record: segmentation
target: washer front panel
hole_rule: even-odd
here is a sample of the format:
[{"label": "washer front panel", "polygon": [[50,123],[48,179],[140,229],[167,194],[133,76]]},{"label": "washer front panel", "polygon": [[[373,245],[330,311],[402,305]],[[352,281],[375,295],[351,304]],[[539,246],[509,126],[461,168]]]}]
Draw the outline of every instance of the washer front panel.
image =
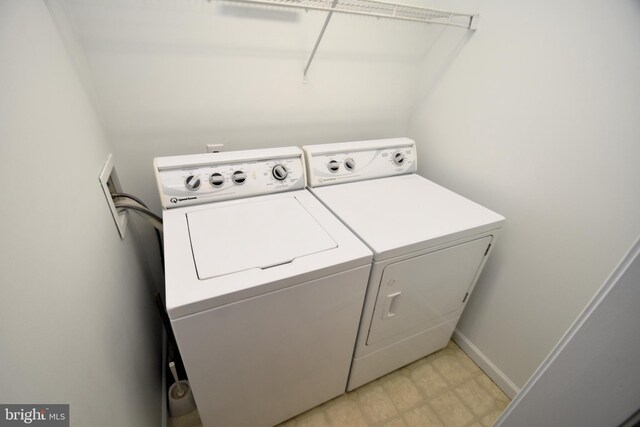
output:
[{"label": "washer front panel", "polygon": [[301,150],[295,146],[282,149],[251,150],[225,153],[216,153],[160,158],[155,159],[154,164],[162,206],[166,209],[192,205],[280,192],[306,188],[304,164]]},{"label": "washer front panel", "polygon": [[414,141],[406,138],[399,138],[395,139],[352,142],[345,143],[304,146],[308,167],[309,185],[315,187],[412,173],[416,171],[416,153]]}]

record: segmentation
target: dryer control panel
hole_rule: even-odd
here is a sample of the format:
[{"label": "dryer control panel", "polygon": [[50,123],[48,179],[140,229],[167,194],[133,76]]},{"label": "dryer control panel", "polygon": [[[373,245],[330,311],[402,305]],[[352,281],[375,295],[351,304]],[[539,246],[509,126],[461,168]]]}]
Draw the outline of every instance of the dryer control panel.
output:
[{"label": "dryer control panel", "polygon": [[297,147],[282,147],[284,148],[265,149],[166,157],[154,158],[154,168],[162,205],[164,209],[274,193],[293,190],[304,189],[306,185],[305,167],[302,151]]},{"label": "dryer control panel", "polygon": [[417,171],[415,142],[407,138],[389,139],[303,146],[307,162],[309,181],[309,186],[314,187],[382,177],[413,173]]}]

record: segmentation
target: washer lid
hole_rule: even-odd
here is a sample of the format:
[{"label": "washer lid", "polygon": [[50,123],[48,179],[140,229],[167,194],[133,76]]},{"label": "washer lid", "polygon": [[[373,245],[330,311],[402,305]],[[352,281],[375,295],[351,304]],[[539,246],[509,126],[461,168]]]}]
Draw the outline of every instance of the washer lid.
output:
[{"label": "washer lid", "polygon": [[337,247],[336,243],[300,203],[296,198],[262,200],[257,202],[222,206],[186,214],[194,261],[199,279],[204,280],[228,274],[256,268],[263,269],[288,263],[299,257],[331,249]]},{"label": "washer lid", "polygon": [[348,183],[311,189],[329,209],[333,212],[372,249],[376,260],[381,260],[445,243],[501,227],[504,221],[504,217],[430,181],[416,174],[410,174]]}]

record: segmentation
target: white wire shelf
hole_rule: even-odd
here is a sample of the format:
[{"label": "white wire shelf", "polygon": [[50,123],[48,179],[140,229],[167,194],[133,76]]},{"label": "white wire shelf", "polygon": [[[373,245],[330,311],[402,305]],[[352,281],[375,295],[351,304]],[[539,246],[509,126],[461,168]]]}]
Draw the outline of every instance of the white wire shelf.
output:
[{"label": "white wire shelf", "polygon": [[334,4],[333,0],[225,0],[228,1],[262,5],[275,6],[351,14],[418,22],[445,25],[470,29],[474,29],[474,20],[478,16],[474,14],[461,13],[394,3],[372,0],[340,0]]},{"label": "white wire shelf", "polygon": [[275,6],[329,12],[304,71],[305,78],[320,42],[333,13],[340,13],[415,22],[442,25],[463,28],[470,30],[476,30],[479,14],[461,13],[396,3],[392,3],[375,0],[221,0],[240,3],[269,6]]}]

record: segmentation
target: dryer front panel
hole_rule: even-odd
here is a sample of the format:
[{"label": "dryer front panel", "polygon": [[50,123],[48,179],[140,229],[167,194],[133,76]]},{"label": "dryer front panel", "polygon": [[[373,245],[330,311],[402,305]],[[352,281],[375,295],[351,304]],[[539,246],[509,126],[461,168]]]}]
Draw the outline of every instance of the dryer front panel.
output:
[{"label": "dryer front panel", "polygon": [[366,345],[384,344],[385,341],[395,341],[433,327],[452,318],[459,316],[468,293],[482,264],[485,254],[493,236],[487,236],[482,238],[451,247],[404,260],[386,266],[383,272],[367,339]]}]

